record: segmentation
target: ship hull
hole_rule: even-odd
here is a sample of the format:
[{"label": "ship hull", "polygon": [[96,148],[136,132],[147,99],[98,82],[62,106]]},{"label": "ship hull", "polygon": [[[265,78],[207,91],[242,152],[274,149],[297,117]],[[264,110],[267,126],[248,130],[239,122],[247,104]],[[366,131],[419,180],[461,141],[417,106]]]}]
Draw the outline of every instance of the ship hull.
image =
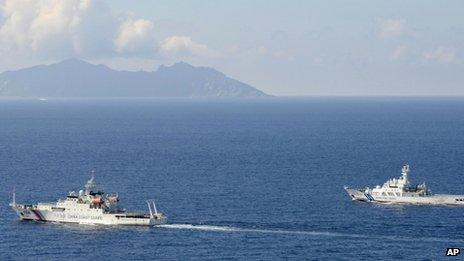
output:
[{"label": "ship hull", "polygon": [[113,225],[136,226],[150,226],[162,224],[166,222],[166,218],[163,216],[159,216],[151,217],[145,214],[117,213],[98,213],[98,211],[86,213],[62,210],[55,210],[39,208],[35,205],[29,205],[9,204],[17,214],[21,220],[30,220],[40,222],[51,222],[68,223],[100,225]]},{"label": "ship hull", "polygon": [[389,196],[375,196],[367,192],[363,189],[345,188],[346,191],[351,198],[351,199],[355,201],[372,202],[390,204],[406,204],[429,205],[443,205],[460,206],[464,206],[464,195],[440,195],[414,196],[388,197]]},{"label": "ship hull", "polygon": [[345,188],[346,191],[351,198],[351,199],[355,201],[359,201],[368,202],[374,200],[367,195],[369,194],[364,193],[361,189],[347,188]]}]

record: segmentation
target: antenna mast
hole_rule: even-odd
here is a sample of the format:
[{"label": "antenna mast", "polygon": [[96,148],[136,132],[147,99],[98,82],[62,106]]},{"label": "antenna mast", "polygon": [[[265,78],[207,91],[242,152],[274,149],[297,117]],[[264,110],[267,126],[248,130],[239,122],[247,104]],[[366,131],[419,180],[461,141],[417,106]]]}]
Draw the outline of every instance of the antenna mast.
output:
[{"label": "antenna mast", "polygon": [[14,186],[13,188],[12,203],[14,205],[16,205],[15,188]]}]

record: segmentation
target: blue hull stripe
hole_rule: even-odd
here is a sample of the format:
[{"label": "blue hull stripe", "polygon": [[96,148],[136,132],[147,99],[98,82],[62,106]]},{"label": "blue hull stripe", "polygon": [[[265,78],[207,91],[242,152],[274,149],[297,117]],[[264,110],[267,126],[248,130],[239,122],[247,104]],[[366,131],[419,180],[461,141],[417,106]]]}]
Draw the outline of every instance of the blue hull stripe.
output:
[{"label": "blue hull stripe", "polygon": [[375,201],[375,200],[370,194],[366,193],[364,193],[365,197],[370,201]]}]

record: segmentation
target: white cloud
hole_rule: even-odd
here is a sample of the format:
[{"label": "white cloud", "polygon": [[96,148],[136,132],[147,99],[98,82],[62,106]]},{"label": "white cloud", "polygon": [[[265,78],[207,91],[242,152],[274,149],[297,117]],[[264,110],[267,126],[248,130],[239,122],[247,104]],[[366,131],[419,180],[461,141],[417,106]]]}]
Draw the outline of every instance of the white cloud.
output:
[{"label": "white cloud", "polygon": [[[1,3],[1,12],[4,20],[0,27],[0,48],[19,53],[28,52],[35,55],[48,57],[52,58],[64,56],[85,54],[95,48],[94,46],[108,46],[106,38],[111,37],[112,29],[116,20],[111,15],[109,10],[104,2],[98,0],[94,1],[90,0],[68,0],[64,1],[52,0],[6,0]],[[106,45],[102,43],[106,41]]]},{"label": "white cloud", "polygon": [[99,59],[123,57],[128,58],[154,58],[160,55],[164,58],[207,57],[217,57],[217,53],[209,49],[206,45],[195,42],[188,36],[171,36],[160,42],[156,41],[155,24],[151,21],[122,14],[116,15],[112,13],[105,0],[0,0],[0,59],[5,64],[16,64],[20,60],[26,64],[32,62],[47,62],[72,57],[78,57],[88,59]]},{"label": "white cloud", "polygon": [[391,38],[400,36],[404,34],[405,34],[406,30],[405,22],[403,20],[397,19],[387,19],[382,21],[381,20],[380,29],[377,35],[381,38]]},{"label": "white cloud", "polygon": [[423,53],[423,57],[427,60],[434,61],[442,63],[451,63],[456,61],[456,54],[454,50],[454,49],[447,48],[442,46],[438,47],[433,50],[426,52]]},{"label": "white cloud", "polygon": [[148,20],[141,19],[135,20],[130,19],[123,23],[120,27],[118,35],[114,42],[115,46],[115,50],[119,53],[136,53],[146,51],[154,51],[155,42],[154,37],[154,27],[152,22]]},{"label": "white cloud", "polygon": [[214,56],[217,54],[210,50],[206,45],[197,43],[193,41],[190,37],[184,36],[174,36],[166,38],[161,44],[160,47],[160,52],[163,56],[168,57],[178,57],[199,56]]}]

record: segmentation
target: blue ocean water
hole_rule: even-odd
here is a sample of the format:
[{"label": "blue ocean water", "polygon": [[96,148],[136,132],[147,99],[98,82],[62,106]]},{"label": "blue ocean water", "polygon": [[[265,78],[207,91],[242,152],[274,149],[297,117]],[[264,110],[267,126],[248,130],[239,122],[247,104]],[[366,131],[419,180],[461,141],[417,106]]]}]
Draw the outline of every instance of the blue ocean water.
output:
[{"label": "blue ocean water", "polygon": [[[0,260],[71,260],[168,259],[174,260],[207,259],[244,259],[248,260],[299,259],[347,260],[354,259],[380,260],[403,259],[444,259],[446,247],[464,247],[464,207],[394,206],[352,202],[343,190],[343,185],[372,186],[399,175],[402,164],[409,163],[412,169],[411,180],[419,182],[426,181],[434,193],[464,194],[464,98],[282,98],[280,99],[231,101],[181,100],[0,100]],[[45,224],[19,221],[8,205],[13,187],[17,187],[17,201],[26,203],[53,201],[72,190],[78,190],[89,177],[91,170],[95,170],[97,182],[108,192],[118,192],[126,208],[146,210],[145,199],[155,198],[159,209],[168,214],[169,222],[166,226],[146,228]]]}]

